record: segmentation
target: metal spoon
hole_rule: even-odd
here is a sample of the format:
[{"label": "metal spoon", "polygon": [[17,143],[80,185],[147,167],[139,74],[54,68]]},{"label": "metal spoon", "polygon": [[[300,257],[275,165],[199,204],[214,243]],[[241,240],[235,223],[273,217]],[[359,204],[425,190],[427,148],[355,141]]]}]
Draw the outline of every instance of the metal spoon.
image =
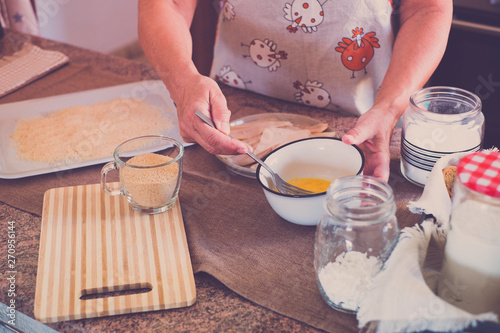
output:
[{"label": "metal spoon", "polygon": [[[247,151],[246,154],[253,159],[268,171],[277,190],[282,193],[292,195],[304,195],[313,194],[313,192],[299,188],[283,180],[278,174],[274,173],[272,169],[259,158],[250,151]],[[216,129],[215,125],[212,120],[200,111],[195,109],[195,113],[200,119],[213,128]]]}]

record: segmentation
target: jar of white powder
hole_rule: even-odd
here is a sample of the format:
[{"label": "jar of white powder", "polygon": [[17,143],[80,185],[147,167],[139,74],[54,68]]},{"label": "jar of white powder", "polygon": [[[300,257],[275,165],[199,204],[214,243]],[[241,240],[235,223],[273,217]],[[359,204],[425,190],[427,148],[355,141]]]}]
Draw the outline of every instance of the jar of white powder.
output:
[{"label": "jar of white powder", "polygon": [[439,296],[450,303],[471,313],[478,314],[492,311],[500,316],[500,152],[480,152],[464,156],[457,166],[457,175],[452,202],[452,213],[445,247],[443,267],[440,276],[438,291]]},{"label": "jar of white powder", "polygon": [[335,309],[346,312],[356,312],[360,301],[364,294],[370,287],[373,277],[377,274],[392,251],[397,241],[399,234],[399,228],[395,215],[396,207],[392,190],[388,184],[373,176],[345,176],[334,181],[328,189],[324,204],[324,214],[317,227],[316,234],[314,263],[319,289],[326,302]]},{"label": "jar of white powder", "polygon": [[482,104],[478,96],[465,90],[451,87],[428,87],[415,92],[410,99],[410,103],[403,116],[403,122],[401,144],[401,171],[405,178],[417,185],[424,186],[433,167],[437,160],[446,155],[459,152],[475,152],[481,150],[484,133],[484,117],[481,111]]}]

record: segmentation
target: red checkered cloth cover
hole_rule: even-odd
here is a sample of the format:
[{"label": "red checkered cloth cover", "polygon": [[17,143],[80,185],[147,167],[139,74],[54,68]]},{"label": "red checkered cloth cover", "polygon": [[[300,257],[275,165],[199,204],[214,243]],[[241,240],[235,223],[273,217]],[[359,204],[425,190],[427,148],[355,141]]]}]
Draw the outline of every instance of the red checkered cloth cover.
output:
[{"label": "red checkered cloth cover", "polygon": [[500,198],[500,152],[479,152],[462,157],[457,166],[457,175],[461,183],[471,190],[496,198]]}]

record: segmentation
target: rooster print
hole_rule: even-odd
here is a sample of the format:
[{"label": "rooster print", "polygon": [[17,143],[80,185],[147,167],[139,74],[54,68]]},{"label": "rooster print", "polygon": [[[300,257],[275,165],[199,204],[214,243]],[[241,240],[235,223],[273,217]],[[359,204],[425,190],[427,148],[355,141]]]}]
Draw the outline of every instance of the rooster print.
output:
[{"label": "rooster print", "polygon": [[277,71],[281,65],[280,60],[284,60],[287,59],[287,53],[284,51],[276,51],[277,45],[272,41],[266,38],[264,41],[257,39],[252,40],[249,46],[242,43],[241,42],[241,46],[245,46],[249,48],[249,54],[242,55],[245,58],[249,56],[257,67],[267,68],[270,72]]},{"label": "rooster print", "polygon": [[223,21],[229,21],[233,20],[236,14],[234,11],[234,7],[230,2],[226,1],[223,6],[222,11],[222,15]]},{"label": "rooster print", "polygon": [[220,76],[216,74],[216,80],[217,80],[235,88],[246,89],[246,84],[249,83],[253,83],[250,81],[245,82],[234,70],[232,70],[230,66],[223,66],[219,71]]},{"label": "rooster print", "polygon": [[341,53],[341,59],[344,66],[348,69],[352,71],[352,78],[356,78],[354,72],[364,70],[365,74],[367,73],[366,68],[367,65],[374,56],[374,48],[379,48],[379,39],[375,37],[376,33],[372,32],[364,33],[362,28],[357,27],[352,30],[353,35],[351,39],[344,37],[335,49],[336,51]]},{"label": "rooster print", "polygon": [[322,88],[323,84],[317,81],[310,81],[308,79],[304,85],[299,81],[293,83],[294,88],[300,90],[295,95],[297,102],[316,107],[321,108],[325,108],[330,104],[331,100],[330,94],[326,90]]},{"label": "rooster print", "polygon": [[291,3],[286,3],[283,9],[285,13],[284,18],[292,23],[286,29],[291,33],[296,33],[299,27],[306,33],[316,32],[319,26],[324,20],[323,4],[328,0],[318,1],[320,0],[295,0]]}]

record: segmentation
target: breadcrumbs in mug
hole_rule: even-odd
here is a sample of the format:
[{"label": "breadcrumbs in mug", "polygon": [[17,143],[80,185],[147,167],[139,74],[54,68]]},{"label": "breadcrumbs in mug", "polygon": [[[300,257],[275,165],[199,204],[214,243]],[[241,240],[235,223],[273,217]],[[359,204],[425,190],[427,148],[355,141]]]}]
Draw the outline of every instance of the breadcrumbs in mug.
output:
[{"label": "breadcrumbs in mug", "polygon": [[[172,198],[176,189],[177,184],[180,173],[178,162],[161,166],[159,166],[174,160],[170,157],[154,153],[145,153],[134,157],[127,161],[127,166],[121,166],[120,173],[121,182],[128,196],[137,204],[141,206],[150,208],[162,206],[169,202]],[[133,166],[142,167],[152,167],[150,168],[136,168]]]}]

